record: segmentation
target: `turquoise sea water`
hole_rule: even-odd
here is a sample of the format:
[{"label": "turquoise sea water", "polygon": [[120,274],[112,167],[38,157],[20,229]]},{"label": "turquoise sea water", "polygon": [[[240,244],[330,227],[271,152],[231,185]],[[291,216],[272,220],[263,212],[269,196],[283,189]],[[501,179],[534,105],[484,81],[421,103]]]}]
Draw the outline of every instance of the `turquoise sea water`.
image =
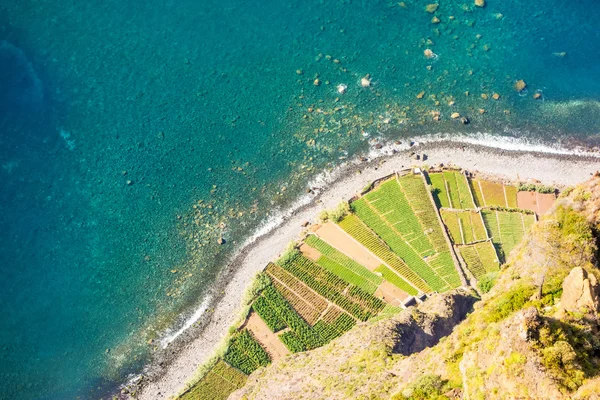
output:
[{"label": "turquoise sea water", "polygon": [[[0,4],[0,292],[0,398],[25,399],[99,398],[110,392],[131,373],[139,372],[156,338],[176,321],[173,316],[198,304],[228,255],[277,209],[290,205],[314,175],[368,148],[373,137],[389,140],[440,132],[458,135],[482,132],[550,141],[574,139],[597,145],[600,132],[600,8],[595,0],[525,2],[517,0],[488,0],[485,8],[474,7],[471,1],[440,0],[435,13],[425,12],[426,1],[368,1],[346,0],[248,1],[234,0],[98,2],[6,0]],[[467,126],[449,117],[454,111],[471,120]],[[528,87],[520,93],[512,86],[522,78]],[[370,87],[362,87],[359,81],[369,73]],[[347,85],[346,93],[337,93],[339,84]],[[425,58],[426,48],[437,56]],[[222,235],[227,243],[216,244]]]}]

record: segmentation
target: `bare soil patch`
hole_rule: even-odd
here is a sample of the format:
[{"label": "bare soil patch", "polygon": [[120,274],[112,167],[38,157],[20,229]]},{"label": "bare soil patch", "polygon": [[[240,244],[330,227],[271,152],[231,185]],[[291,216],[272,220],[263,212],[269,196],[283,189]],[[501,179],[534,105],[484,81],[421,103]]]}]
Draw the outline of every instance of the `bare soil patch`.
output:
[{"label": "bare soil patch", "polygon": [[252,311],[246,323],[246,327],[251,331],[254,336],[263,346],[271,356],[272,362],[290,353],[281,340],[271,331],[263,320],[253,311]]},{"label": "bare soil patch", "polygon": [[381,265],[382,261],[380,260],[335,224],[331,222],[328,222],[320,227],[315,233],[322,239],[334,247],[371,271],[373,271]]}]

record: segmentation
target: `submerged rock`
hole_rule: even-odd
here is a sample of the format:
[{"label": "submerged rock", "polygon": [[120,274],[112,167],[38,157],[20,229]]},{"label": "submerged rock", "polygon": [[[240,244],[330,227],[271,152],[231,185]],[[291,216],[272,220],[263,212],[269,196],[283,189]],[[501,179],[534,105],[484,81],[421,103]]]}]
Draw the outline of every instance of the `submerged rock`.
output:
[{"label": "submerged rock", "polygon": [[526,87],[527,86],[524,80],[517,80],[514,85],[514,89],[519,92],[523,91]]}]

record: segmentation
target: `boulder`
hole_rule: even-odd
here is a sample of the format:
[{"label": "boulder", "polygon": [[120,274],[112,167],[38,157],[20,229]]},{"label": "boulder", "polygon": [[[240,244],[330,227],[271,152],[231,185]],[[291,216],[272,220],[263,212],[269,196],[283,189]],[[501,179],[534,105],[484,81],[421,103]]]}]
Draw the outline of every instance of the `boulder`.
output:
[{"label": "boulder", "polygon": [[584,269],[580,267],[575,267],[569,274],[562,283],[563,291],[560,304],[562,310],[576,312],[586,310],[596,312],[600,310],[600,287],[595,276],[589,273]]}]

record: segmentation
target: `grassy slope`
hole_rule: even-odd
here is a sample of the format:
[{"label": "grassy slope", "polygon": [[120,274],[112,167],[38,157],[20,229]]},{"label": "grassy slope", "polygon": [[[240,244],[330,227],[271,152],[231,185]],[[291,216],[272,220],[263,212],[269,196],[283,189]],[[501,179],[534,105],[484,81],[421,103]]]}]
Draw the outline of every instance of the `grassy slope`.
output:
[{"label": "grassy slope", "polygon": [[[403,344],[397,333],[408,335],[412,330],[396,328],[412,322],[421,311],[409,310],[375,324],[360,324],[346,335],[318,350],[292,356],[254,374],[249,384],[241,391],[235,393],[232,398],[358,398],[435,398],[453,388],[471,398],[571,398],[573,394],[593,393],[600,373],[600,342],[591,329],[598,326],[598,321],[591,317],[561,313],[557,304],[562,292],[562,282],[573,266],[581,266],[598,275],[594,257],[597,251],[594,234],[600,220],[600,179],[596,179],[585,189],[577,189],[567,198],[562,199],[551,214],[544,218],[514,251],[507,267],[500,273],[495,285],[476,306],[473,312],[437,345],[406,357],[401,356],[393,350]],[[535,324],[527,325],[526,330],[531,336],[526,340],[519,334],[524,328],[522,320],[525,311],[539,314]],[[424,306],[435,309],[437,303],[426,302]]]}]

